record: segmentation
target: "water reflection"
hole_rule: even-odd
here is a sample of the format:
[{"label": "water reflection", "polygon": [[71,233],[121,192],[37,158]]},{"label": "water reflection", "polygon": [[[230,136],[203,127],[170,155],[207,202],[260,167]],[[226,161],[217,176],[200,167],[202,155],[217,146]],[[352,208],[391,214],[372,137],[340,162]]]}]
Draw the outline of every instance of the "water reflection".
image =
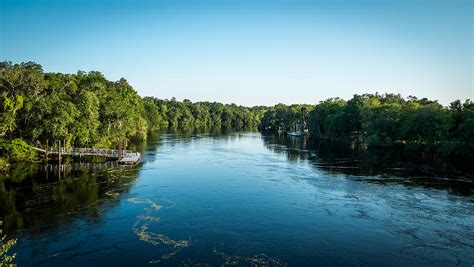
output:
[{"label": "water reflection", "polygon": [[392,149],[375,149],[363,150],[345,144],[321,141],[305,137],[289,137],[282,135],[267,134],[263,136],[264,144],[270,151],[287,156],[288,160],[293,161],[306,160],[317,170],[322,170],[329,174],[343,174],[350,175],[354,180],[380,184],[398,183],[408,186],[420,186],[439,189],[446,189],[451,193],[466,196],[474,196],[474,167],[468,159],[455,159],[445,158],[423,153],[413,152],[404,152]]},{"label": "water reflection", "polygon": [[[7,177],[0,177],[0,218],[4,223],[3,227],[7,234],[19,229],[27,228],[34,232],[54,231],[61,222],[61,218],[69,218],[77,216],[83,216],[92,219],[99,219],[105,202],[109,204],[116,202],[120,194],[129,190],[138,174],[139,167],[118,166],[116,162],[108,162],[106,163],[75,163],[60,165],[30,165],[27,171],[18,176],[13,172]],[[21,165],[13,167],[16,169],[25,170]]]}]

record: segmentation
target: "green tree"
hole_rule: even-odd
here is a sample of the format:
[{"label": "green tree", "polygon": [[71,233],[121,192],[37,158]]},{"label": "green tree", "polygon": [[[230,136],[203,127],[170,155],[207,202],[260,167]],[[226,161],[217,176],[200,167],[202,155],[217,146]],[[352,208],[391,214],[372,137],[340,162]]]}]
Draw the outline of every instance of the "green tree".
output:
[{"label": "green tree", "polygon": [[21,95],[17,95],[11,98],[9,97],[4,97],[3,110],[2,114],[0,117],[0,137],[5,135],[14,131],[17,125],[16,118],[17,111],[23,107],[23,98]]},{"label": "green tree", "polygon": [[79,115],[73,124],[74,139],[74,143],[80,146],[86,146],[94,144],[98,138],[98,130],[100,125],[99,116],[99,100],[95,93],[86,90],[82,90],[76,95],[75,102],[76,108],[78,109]]},{"label": "green tree", "polygon": [[447,138],[450,124],[450,117],[443,107],[437,103],[419,103],[419,105],[411,105],[405,108],[401,123],[400,132],[400,136],[409,144],[433,146],[444,139]]}]

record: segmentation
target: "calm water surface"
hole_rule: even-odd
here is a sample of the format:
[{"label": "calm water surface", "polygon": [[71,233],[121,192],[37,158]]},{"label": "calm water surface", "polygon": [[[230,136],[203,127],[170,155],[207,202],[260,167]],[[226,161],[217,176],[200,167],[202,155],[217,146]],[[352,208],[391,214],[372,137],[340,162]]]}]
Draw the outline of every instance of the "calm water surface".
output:
[{"label": "calm water surface", "polygon": [[40,166],[17,166],[11,177],[0,182],[0,215],[8,235],[19,239],[15,250],[19,266],[41,265],[46,266],[93,265],[125,266],[154,264],[164,266],[320,266],[328,265],[413,266],[472,266],[474,262],[474,188],[472,172],[444,163],[432,163],[391,155],[388,151],[360,155],[350,149],[318,144],[306,139],[293,139],[249,132],[221,134],[164,134],[140,148],[144,155],[141,165],[133,167],[117,166],[113,163],[103,164],[81,164]]}]

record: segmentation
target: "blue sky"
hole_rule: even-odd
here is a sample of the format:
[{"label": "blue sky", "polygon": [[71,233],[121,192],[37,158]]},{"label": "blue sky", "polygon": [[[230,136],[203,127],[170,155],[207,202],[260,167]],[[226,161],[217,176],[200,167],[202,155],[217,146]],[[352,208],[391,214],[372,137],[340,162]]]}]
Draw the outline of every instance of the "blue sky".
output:
[{"label": "blue sky", "polygon": [[473,70],[473,0],[373,0],[357,1],[327,0],[323,1],[285,0],[224,0],[216,1],[180,0],[74,0],[0,0],[0,60],[20,61],[35,61],[43,65],[46,71],[74,73],[78,70],[99,70],[109,79],[126,78],[142,96],[215,101],[248,105],[270,105],[278,103],[315,103],[330,97],[348,98],[357,93],[392,92],[436,99],[445,105],[456,99],[474,99]]}]

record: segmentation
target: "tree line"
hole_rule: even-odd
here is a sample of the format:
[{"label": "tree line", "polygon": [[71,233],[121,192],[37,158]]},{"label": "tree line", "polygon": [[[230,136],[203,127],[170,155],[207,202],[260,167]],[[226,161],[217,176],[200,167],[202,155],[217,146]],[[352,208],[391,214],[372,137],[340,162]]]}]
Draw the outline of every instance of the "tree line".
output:
[{"label": "tree line", "polygon": [[446,107],[434,101],[425,98],[419,99],[413,96],[404,98],[397,94],[365,94],[363,95],[355,95],[348,101],[338,98],[333,98],[323,101],[316,105],[288,105],[279,104],[268,109],[261,120],[261,128],[272,130],[288,130],[293,123],[303,121],[313,137],[338,141],[353,142],[374,147],[401,147],[409,149],[437,152],[450,155],[474,155],[474,103],[468,99],[464,102],[457,100]]},{"label": "tree line", "polygon": [[[369,146],[389,147],[398,146],[417,149],[434,150],[448,154],[472,154],[474,143],[474,104],[469,99],[462,103],[458,100],[445,107],[435,101],[413,97],[404,98],[394,94],[372,94],[356,95],[348,101],[338,98],[332,98],[313,105],[304,104],[246,107],[233,104],[225,104],[214,102],[192,102],[188,100],[178,101],[174,98],[167,100],[150,97],[141,98],[126,80],[110,81],[97,71],[86,72],[80,71],[74,74],[44,72],[42,66],[33,62],[15,64],[5,61],[0,63],[0,108],[2,112],[0,118],[0,151],[21,154],[32,154],[31,150],[19,139],[26,140],[30,143],[49,141],[50,145],[61,139],[67,146],[115,148],[121,140],[136,141],[145,140],[148,134],[167,127],[179,128],[188,127],[229,127],[238,128],[257,127],[261,130],[289,130],[295,122],[305,124],[312,136],[317,138],[349,142],[356,142]],[[14,148],[19,148],[20,152],[8,146],[14,143]]]},{"label": "tree line", "polygon": [[197,127],[211,127],[253,128],[257,128],[267,107],[261,106],[249,107],[239,106],[235,104],[224,104],[216,102],[191,102],[190,100],[178,101],[174,98],[170,100],[164,100],[152,97],[145,97],[143,100],[145,107],[146,116],[150,125],[152,130],[156,130],[163,127],[170,127],[177,128],[190,126]]},{"label": "tree line", "polygon": [[[5,61],[0,63],[0,103],[2,111],[0,118],[0,148],[6,146],[4,141],[19,138],[31,142],[39,142],[43,144],[48,140],[50,144],[60,141],[67,146],[88,147],[116,147],[118,143],[124,140],[145,140],[148,133],[164,127],[206,126],[245,127],[257,127],[264,112],[265,107],[245,107],[232,104],[224,104],[213,102],[192,102],[188,100],[178,101],[174,98],[170,100],[163,100],[151,97],[141,98],[128,82],[123,78],[117,81],[109,81],[98,71],[85,72],[81,71],[74,74],[44,72],[42,66],[33,62],[14,64]],[[16,142],[15,149],[25,145],[20,142]]]},{"label": "tree line", "polygon": [[7,139],[22,138],[31,141],[42,141],[49,140],[53,142],[57,140],[65,141],[67,145],[88,146],[100,146],[109,147],[124,139],[142,139],[146,138],[148,128],[143,103],[141,98],[124,78],[117,81],[109,81],[99,72],[94,71],[87,73],[80,71],[75,74],[49,73],[44,72],[41,65],[31,62],[16,64],[9,62],[0,62],[0,102],[4,104],[0,124],[0,136]]}]

